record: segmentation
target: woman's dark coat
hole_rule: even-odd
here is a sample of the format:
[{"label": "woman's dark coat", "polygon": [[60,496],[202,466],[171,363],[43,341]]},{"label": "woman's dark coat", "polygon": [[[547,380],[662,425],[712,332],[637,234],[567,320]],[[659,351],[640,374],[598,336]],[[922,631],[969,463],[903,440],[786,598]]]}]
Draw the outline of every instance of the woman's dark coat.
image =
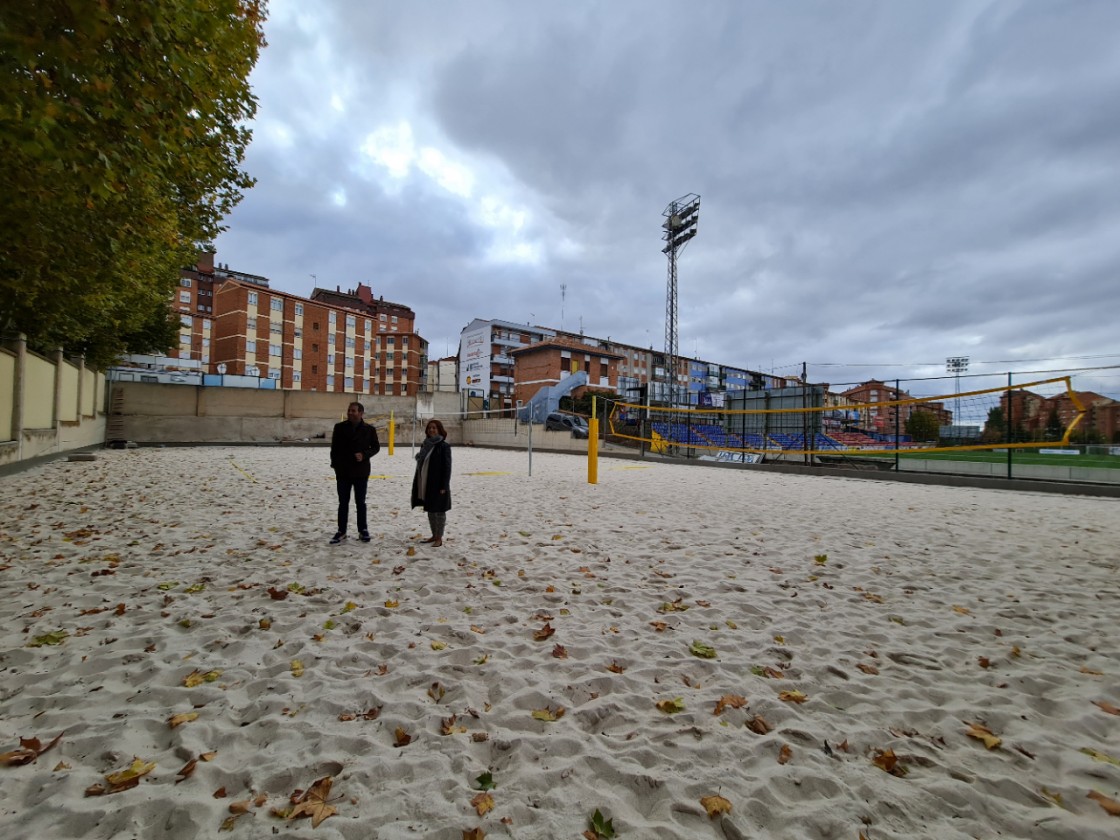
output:
[{"label": "woman's dark coat", "polygon": [[[418,462],[413,482],[411,504],[413,508],[421,505],[426,512],[445,512],[451,509],[450,481],[452,468],[451,446],[445,441],[441,441],[434,448],[428,458],[427,482],[423,500],[419,499],[418,488],[422,464]],[[447,492],[440,493],[441,489]]]}]

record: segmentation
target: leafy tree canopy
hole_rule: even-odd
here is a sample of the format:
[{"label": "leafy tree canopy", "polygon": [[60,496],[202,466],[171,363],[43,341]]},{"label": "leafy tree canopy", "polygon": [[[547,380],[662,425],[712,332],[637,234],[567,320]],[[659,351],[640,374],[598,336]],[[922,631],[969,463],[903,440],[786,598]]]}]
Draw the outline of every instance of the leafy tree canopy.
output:
[{"label": "leafy tree canopy", "polygon": [[0,213],[5,242],[0,254],[0,332],[25,332],[33,348],[84,352],[92,365],[109,365],[121,352],[165,350],[174,343],[175,326],[167,307],[181,267],[193,263],[196,249],[220,233],[222,220],[254,182],[240,167],[252,133],[247,126],[257,107],[247,80],[262,47],[266,0],[40,0],[0,4],[0,187],[5,197]]},{"label": "leafy tree canopy", "polygon": [[916,441],[935,441],[939,439],[940,422],[938,417],[933,411],[918,409],[913,411],[907,420],[905,426],[905,431]]}]

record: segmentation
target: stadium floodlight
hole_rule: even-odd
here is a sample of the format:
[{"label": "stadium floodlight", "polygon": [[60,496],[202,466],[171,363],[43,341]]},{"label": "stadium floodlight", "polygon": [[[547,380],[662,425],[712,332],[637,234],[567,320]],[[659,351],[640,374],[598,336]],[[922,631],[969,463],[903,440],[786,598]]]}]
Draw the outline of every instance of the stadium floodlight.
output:
[{"label": "stadium floodlight", "polygon": [[678,321],[677,254],[697,233],[700,195],[690,193],[671,202],[663,212],[664,222],[662,240],[666,243],[661,252],[668,256],[668,276],[666,302],[665,345],[668,385],[667,398],[670,406],[675,405],[677,389]]},{"label": "stadium floodlight", "polygon": [[946,368],[948,373],[955,374],[956,388],[957,393],[956,402],[956,412],[953,419],[953,425],[959,425],[960,403],[960,378],[961,374],[967,372],[970,359],[969,357],[948,357],[946,360]]}]

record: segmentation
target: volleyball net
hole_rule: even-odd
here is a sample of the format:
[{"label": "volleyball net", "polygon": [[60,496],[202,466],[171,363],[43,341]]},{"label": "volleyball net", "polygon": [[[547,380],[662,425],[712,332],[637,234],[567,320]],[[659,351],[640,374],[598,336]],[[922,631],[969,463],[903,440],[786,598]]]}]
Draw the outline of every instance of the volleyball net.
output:
[{"label": "volleyball net", "polygon": [[772,460],[792,456],[826,456],[916,451],[943,452],[995,449],[1033,449],[1066,446],[1087,411],[1067,376],[917,397],[882,382],[870,382],[837,395],[821,385],[805,385],[774,392],[731,392],[720,407],[672,408],[622,402],[610,403],[606,431],[615,438],[643,444],[654,453],[690,455],[725,460]]}]

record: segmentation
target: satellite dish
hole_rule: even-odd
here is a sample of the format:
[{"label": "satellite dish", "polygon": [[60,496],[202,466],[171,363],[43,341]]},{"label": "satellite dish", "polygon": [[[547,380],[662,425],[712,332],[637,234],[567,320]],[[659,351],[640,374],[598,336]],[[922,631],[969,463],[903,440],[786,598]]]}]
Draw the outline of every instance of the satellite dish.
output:
[{"label": "satellite dish", "polygon": [[216,367],[217,373],[221,375],[225,374],[227,370],[227,365],[224,363],[218,363]]}]

